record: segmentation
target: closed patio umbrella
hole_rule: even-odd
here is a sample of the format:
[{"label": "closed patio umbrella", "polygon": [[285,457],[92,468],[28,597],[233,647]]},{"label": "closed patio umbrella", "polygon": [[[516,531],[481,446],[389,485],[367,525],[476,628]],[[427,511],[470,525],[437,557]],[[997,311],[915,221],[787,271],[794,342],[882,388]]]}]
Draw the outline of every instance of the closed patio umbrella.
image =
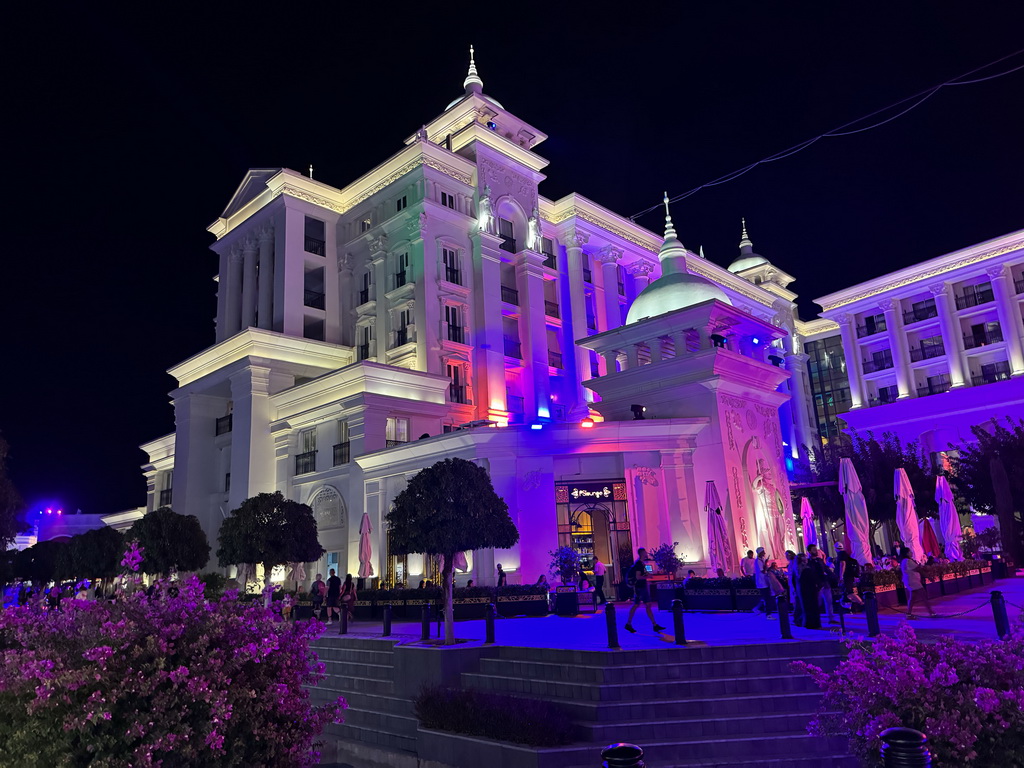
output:
[{"label": "closed patio umbrella", "polygon": [[862,486],[851,459],[843,458],[840,465],[838,482],[839,490],[844,499],[846,531],[850,544],[850,552],[855,561],[861,564],[872,562],[873,558],[870,547],[870,523]]},{"label": "closed patio umbrella", "polygon": [[814,513],[810,502],[808,498],[802,496],[801,500],[800,513],[803,531],[804,546],[817,545],[818,541]]},{"label": "closed patio umbrella", "polygon": [[926,556],[929,554],[937,558],[940,553],[939,542],[932,525],[931,520],[927,519],[922,520],[921,533],[921,544],[923,551]]},{"label": "closed patio umbrella", "polygon": [[906,472],[904,468],[898,468],[894,475],[894,494],[897,501],[897,507],[896,522],[902,538],[903,545],[909,548],[913,558],[920,562],[923,558],[923,550],[921,544],[919,530],[919,523],[914,498],[914,492]]},{"label": "closed patio umbrella", "polygon": [[709,563],[711,569],[715,574],[720,567],[727,575],[732,572],[733,565],[732,548],[729,542],[725,521],[722,512],[722,505],[714,480],[710,480],[706,482],[705,495],[705,509],[707,516]]},{"label": "closed patio umbrella", "polygon": [[368,513],[364,512],[361,522],[360,529],[359,552],[359,563],[358,578],[367,578],[374,575],[374,570],[371,563],[372,551],[371,535],[373,531],[371,522]]},{"label": "closed patio umbrella", "polygon": [[939,522],[941,534],[945,548],[945,556],[952,561],[958,561],[964,558],[960,547],[962,532],[959,516],[948,480],[944,475],[937,476],[935,497],[939,507]]}]

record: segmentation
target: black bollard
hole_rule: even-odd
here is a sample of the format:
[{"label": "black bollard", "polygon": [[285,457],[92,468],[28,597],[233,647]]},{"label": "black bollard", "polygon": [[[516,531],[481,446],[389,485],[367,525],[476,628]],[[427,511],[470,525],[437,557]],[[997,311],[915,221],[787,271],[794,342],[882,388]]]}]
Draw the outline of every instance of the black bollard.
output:
[{"label": "black bollard", "polygon": [[485,640],[485,644],[495,644],[495,625],[496,609],[495,604],[491,603],[486,606],[485,613],[485,629],[486,635]]},{"label": "black bollard", "polygon": [[846,632],[845,621],[845,617],[846,611],[841,598],[837,603],[837,605],[840,623],[840,627],[841,635],[845,636]]},{"label": "black bollard", "polygon": [[927,737],[924,733],[908,728],[897,727],[888,729],[879,734],[882,742],[881,755],[884,768],[929,768],[931,764],[931,757],[927,745]]},{"label": "black bollard", "polygon": [[784,595],[777,598],[777,606],[781,639],[793,639],[790,623],[790,614],[789,616],[790,607],[788,599]]},{"label": "black bollard", "polygon": [[425,603],[422,607],[422,616],[421,639],[422,642],[427,642],[430,638],[430,605]]},{"label": "black bollard", "polygon": [[646,768],[643,759],[643,750],[638,746],[627,743],[616,743],[604,748],[601,753],[602,761],[602,768]]},{"label": "black bollard", "polygon": [[878,617],[878,604],[874,591],[867,591],[864,595],[865,613],[868,629],[868,633],[869,637],[877,637],[881,632]]},{"label": "black bollard", "polygon": [[340,608],[339,635],[344,635],[348,634],[348,609],[344,606]]},{"label": "black bollard", "polygon": [[683,610],[682,600],[676,599],[672,601],[672,609],[675,638],[676,645],[686,645],[685,631],[684,627]]},{"label": "black bollard", "polygon": [[383,636],[386,637],[390,636],[392,631],[392,604],[388,604],[384,606],[383,613]]},{"label": "black bollard", "polygon": [[1008,618],[1005,600],[1001,591],[995,590],[991,592],[991,602],[996,628],[997,635],[1001,640],[1010,634],[1010,624]]},{"label": "black bollard", "polygon": [[616,649],[620,648],[618,637],[617,626],[615,616],[615,605],[610,603],[606,603],[605,612],[609,648]]}]

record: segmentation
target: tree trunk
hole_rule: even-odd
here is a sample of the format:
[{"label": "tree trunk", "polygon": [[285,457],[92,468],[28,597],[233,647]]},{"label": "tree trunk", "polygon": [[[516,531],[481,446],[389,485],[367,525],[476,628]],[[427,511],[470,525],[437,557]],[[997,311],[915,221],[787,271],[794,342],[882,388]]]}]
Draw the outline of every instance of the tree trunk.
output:
[{"label": "tree trunk", "polygon": [[1013,498],[1003,459],[995,455],[990,462],[990,472],[995,500],[995,510],[999,521],[1003,551],[1017,564],[1022,563],[1022,555],[1019,535],[1013,507]]},{"label": "tree trunk", "polygon": [[444,560],[444,566],[442,572],[442,579],[444,586],[444,600],[445,634],[444,645],[451,645],[455,644],[454,633],[453,610],[453,570],[455,553],[445,553]]}]

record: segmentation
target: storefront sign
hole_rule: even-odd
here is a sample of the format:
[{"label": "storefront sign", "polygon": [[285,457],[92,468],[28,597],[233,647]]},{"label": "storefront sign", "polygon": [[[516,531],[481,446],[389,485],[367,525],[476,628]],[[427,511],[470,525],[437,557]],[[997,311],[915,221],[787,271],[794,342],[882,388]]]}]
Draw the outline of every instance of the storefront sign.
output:
[{"label": "storefront sign", "polygon": [[582,482],[570,484],[556,485],[556,502],[563,503],[595,501],[626,501],[626,487],[624,482],[599,482],[595,483]]}]

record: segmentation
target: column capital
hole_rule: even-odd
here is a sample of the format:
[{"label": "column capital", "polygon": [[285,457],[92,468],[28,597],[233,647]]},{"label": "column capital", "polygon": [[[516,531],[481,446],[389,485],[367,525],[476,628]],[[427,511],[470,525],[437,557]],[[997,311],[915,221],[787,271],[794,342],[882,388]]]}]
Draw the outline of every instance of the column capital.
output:
[{"label": "column capital", "polygon": [[646,261],[637,261],[627,266],[626,270],[636,277],[640,277],[641,278],[650,276],[654,272],[655,268],[654,265]]},{"label": "column capital", "polygon": [[261,245],[272,241],[274,237],[274,228],[268,225],[259,228],[257,235],[258,240]]},{"label": "column capital", "polygon": [[567,247],[573,247],[580,248],[589,242],[590,235],[577,229],[573,229],[566,233],[565,240]]},{"label": "column capital", "polygon": [[243,239],[242,249],[244,253],[255,253],[258,248],[258,242],[256,238],[252,236],[248,236]]},{"label": "column capital", "polygon": [[338,268],[344,272],[353,273],[357,260],[356,258],[351,252],[346,252],[338,256]]},{"label": "column capital", "polygon": [[900,299],[889,298],[878,301],[878,307],[884,312],[896,312],[900,306]]},{"label": "column capital", "polygon": [[229,254],[229,261],[236,264],[241,263],[243,259],[243,255],[242,250],[237,244],[231,247]]},{"label": "column capital", "polygon": [[271,369],[263,366],[250,365],[229,376],[231,387],[232,398],[237,400],[241,397],[257,394],[269,394],[269,381]]},{"label": "column capital", "polygon": [[1008,274],[1008,264],[998,264],[987,267],[985,271],[991,280],[996,280],[1003,277]]},{"label": "column capital", "polygon": [[604,265],[615,265],[618,260],[623,256],[623,250],[607,245],[598,250],[594,255],[595,260]]},{"label": "column capital", "polygon": [[929,285],[928,287],[933,296],[937,296],[948,295],[950,288],[950,283],[942,282]]},{"label": "column capital", "polygon": [[849,325],[853,318],[853,315],[846,313],[842,313],[835,315],[832,319],[839,325],[841,330],[845,327]]},{"label": "column capital", "polygon": [[369,242],[369,247],[371,255],[380,254],[386,254],[388,249],[389,240],[387,234],[382,234],[378,236],[371,238]]}]

